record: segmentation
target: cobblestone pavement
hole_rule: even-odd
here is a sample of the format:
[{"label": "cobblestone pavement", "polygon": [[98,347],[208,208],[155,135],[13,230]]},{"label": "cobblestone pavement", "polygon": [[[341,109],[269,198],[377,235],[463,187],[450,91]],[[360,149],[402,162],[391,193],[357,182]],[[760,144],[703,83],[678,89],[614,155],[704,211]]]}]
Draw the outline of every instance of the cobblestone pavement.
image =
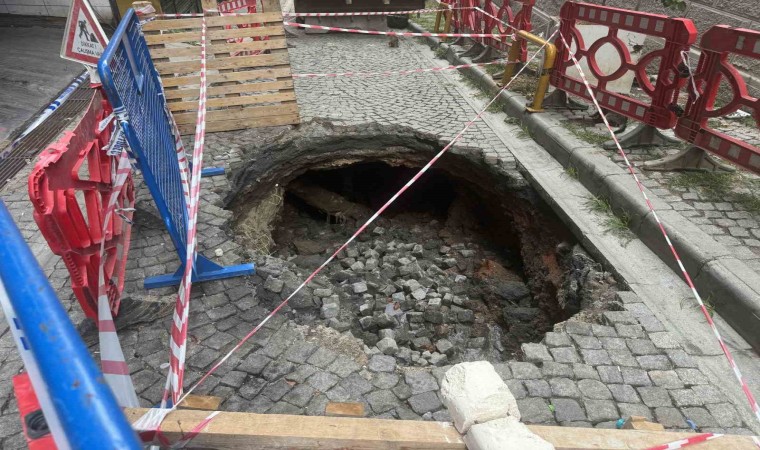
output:
[{"label": "cobblestone pavement", "polygon": [[[682,215],[697,225],[718,242],[729,248],[735,257],[742,260],[760,275],[760,177],[738,169],[736,173],[697,173],[662,172],[643,170],[638,171],[644,185],[651,189],[662,201],[666,202]],[[603,125],[593,123],[590,110],[581,112],[563,111],[570,129],[582,139],[596,145],[609,138],[609,133]],[[747,119],[740,120],[718,119],[710,124],[717,129],[753,145],[760,145],[760,131]],[[629,159],[636,165],[677,153],[685,148],[678,143],[662,147],[645,147],[626,149]],[[623,168],[626,164],[616,150],[608,150],[610,158]]]},{"label": "cobblestone pavement", "polygon": [[[687,418],[706,431],[751,432],[717,385],[713,385],[646,306],[631,292],[617,293],[626,310],[605,312],[603,325],[572,322],[560,324],[539,343],[523,345],[523,359],[497,364],[496,369],[513,390],[525,422],[582,426],[611,427],[618,418],[634,414],[654,418],[670,429],[688,429]],[[402,370],[393,359],[321,325],[299,326],[280,315],[272,320],[196,392],[224,397],[223,410],[322,415],[327,401],[356,401],[364,403],[368,416],[407,419],[449,420],[436,391],[446,366]],[[476,112],[459,95],[459,91],[439,75],[422,76],[298,81],[297,90],[304,119],[316,117],[351,123],[377,121],[410,125],[451,138]],[[277,280],[279,276],[264,264],[256,276],[204,283],[194,287],[191,306],[186,386],[193,382],[267,314],[271,306],[252,294],[268,275]],[[390,48],[382,38],[333,35],[295,38],[291,56],[295,73],[351,70],[382,70],[432,66],[428,49],[410,40],[402,39],[400,48]],[[145,292],[141,285],[144,277],[174,271],[178,264],[167,234],[151,206],[145,188],[141,186],[124,297],[145,301],[173,301],[174,288]],[[120,330],[123,347],[142,405],[158,403],[165,382],[169,317]],[[32,246],[75,324],[82,323],[83,316],[71,293],[66,269],[56,257],[51,256],[33,222],[26,192],[27,168],[3,189],[2,196]],[[218,260],[229,265],[243,260],[244,251],[229,233],[230,212],[218,206],[229,187],[225,177],[203,179],[199,233],[200,249],[209,256],[218,248],[224,252]],[[22,368],[4,321],[1,322],[0,447],[7,449],[24,447],[9,379]],[[240,160],[240,152],[267,133],[247,131],[208,136],[205,166],[226,165]],[[483,148],[487,160],[508,170],[515,164],[495,132],[480,122],[464,142]]]}]

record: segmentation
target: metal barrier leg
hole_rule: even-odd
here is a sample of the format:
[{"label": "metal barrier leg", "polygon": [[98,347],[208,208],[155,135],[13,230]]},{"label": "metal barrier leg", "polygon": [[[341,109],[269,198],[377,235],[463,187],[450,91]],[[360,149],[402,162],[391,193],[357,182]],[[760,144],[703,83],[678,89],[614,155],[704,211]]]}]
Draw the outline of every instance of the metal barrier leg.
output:
[{"label": "metal barrier leg", "polygon": [[567,109],[577,111],[584,111],[588,110],[590,105],[582,102],[579,102],[568,96],[566,92],[560,89],[556,89],[545,97],[543,104],[544,109]]},{"label": "metal barrier leg", "polygon": [[498,55],[498,51],[490,46],[486,46],[484,50],[476,57],[473,60],[474,63],[481,63],[493,61]]},{"label": "metal barrier leg", "polygon": [[[225,267],[217,264],[202,255],[198,254],[196,260],[192,281],[195,283],[230,278],[240,276],[253,274],[255,270],[255,264],[249,263]],[[168,274],[151,277],[145,279],[144,284],[145,289],[153,289],[157,288],[177,285],[180,283],[184,269],[184,265],[181,265],[174,274]]]},{"label": "metal barrier leg", "polygon": [[[666,136],[655,127],[644,124],[640,124],[617,138],[623,148],[631,148],[645,146],[660,146],[670,144],[680,143],[680,140]],[[610,150],[618,148],[614,141],[610,140],[603,144],[603,148]]]},{"label": "metal barrier leg", "polygon": [[715,172],[719,171],[728,172],[734,172],[736,169],[697,147],[692,146],[676,154],[659,159],[645,162],[642,167],[646,170],[657,171],[665,171],[688,170]]},{"label": "metal barrier leg", "polygon": [[460,54],[463,57],[475,57],[479,55],[484,51],[485,47],[480,43],[476,41],[469,49]]}]

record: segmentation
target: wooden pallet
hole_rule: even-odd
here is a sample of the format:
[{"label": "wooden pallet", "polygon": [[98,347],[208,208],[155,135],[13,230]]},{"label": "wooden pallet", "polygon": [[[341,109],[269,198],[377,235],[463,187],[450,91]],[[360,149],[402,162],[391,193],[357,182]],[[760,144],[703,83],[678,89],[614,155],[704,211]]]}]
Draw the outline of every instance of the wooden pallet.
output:
[{"label": "wooden pallet", "polygon": [[[207,105],[206,130],[211,132],[294,124],[300,123],[299,112],[294,91],[281,12],[267,12],[236,16],[211,16],[206,18],[208,32],[207,53]],[[167,102],[183,134],[193,133],[196,123],[199,87],[201,18],[154,20],[143,25],[143,31],[157,70],[161,76],[165,88]]]}]

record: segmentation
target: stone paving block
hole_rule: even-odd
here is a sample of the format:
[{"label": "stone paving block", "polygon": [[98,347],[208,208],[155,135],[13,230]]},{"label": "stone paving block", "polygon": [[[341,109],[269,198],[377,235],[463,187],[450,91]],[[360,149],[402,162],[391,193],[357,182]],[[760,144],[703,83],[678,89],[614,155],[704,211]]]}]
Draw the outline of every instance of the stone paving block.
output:
[{"label": "stone paving block", "polygon": [[596,336],[570,335],[575,342],[578,348],[583,349],[602,349],[602,345],[600,341]]},{"label": "stone paving block", "polygon": [[556,397],[562,397],[581,398],[581,392],[576,384],[573,380],[566,378],[552,378],[549,382],[553,396]]},{"label": "stone paving block", "polygon": [[570,378],[574,376],[573,368],[570,364],[566,364],[553,362],[546,362],[542,364],[541,370],[545,377],[568,377]]},{"label": "stone paving block", "polygon": [[559,347],[555,348],[550,348],[550,352],[554,358],[555,362],[564,363],[577,363],[581,362],[580,356],[574,347]]},{"label": "stone paving block", "polygon": [[436,380],[429,372],[422,370],[410,370],[405,373],[404,378],[405,382],[411,389],[412,394],[420,394],[426,392],[438,390],[439,386]]},{"label": "stone paving block", "polygon": [[514,378],[523,380],[530,379],[541,379],[542,377],[541,372],[536,365],[532,363],[515,361],[510,361],[509,364]]},{"label": "stone paving block", "polygon": [[644,316],[638,317],[638,321],[645,331],[650,332],[658,332],[665,331],[665,326],[653,315]]},{"label": "stone paving block", "polygon": [[393,372],[396,367],[396,360],[393,356],[383,355],[373,355],[370,360],[368,366],[369,370],[376,372]]},{"label": "stone paving block", "polygon": [[578,383],[578,387],[584,398],[604,400],[611,399],[612,397],[610,390],[605,384],[595,380],[580,380]]},{"label": "stone paving block", "polygon": [[[419,414],[423,414],[435,411],[439,409],[443,406],[436,392],[431,391],[420,394],[414,395],[407,400],[412,410]],[[449,409],[449,413],[453,415],[451,409]]]},{"label": "stone paving block", "polygon": [[679,368],[674,370],[682,382],[687,386],[699,385],[704,384],[709,384],[709,380],[707,378],[699,369],[691,368]]},{"label": "stone paving block", "polygon": [[709,413],[707,409],[700,407],[691,407],[689,408],[683,408],[681,411],[686,418],[691,420],[695,422],[697,426],[701,428],[710,427],[714,427],[718,426],[716,419]]},{"label": "stone paving block", "polygon": [[324,347],[320,347],[308,358],[307,363],[324,369],[325,368],[336,359],[338,355],[334,352]]},{"label": "stone paving block", "polygon": [[527,343],[521,344],[521,349],[523,353],[523,359],[529,362],[538,363],[546,361],[552,361],[552,357],[549,353],[547,349],[543,344]]},{"label": "stone paving block", "polygon": [[626,305],[634,303],[642,303],[641,299],[634,292],[630,291],[617,291],[615,294],[615,298],[620,302]]},{"label": "stone paving block", "polygon": [[494,369],[501,378],[505,381],[512,378],[511,368],[510,370],[508,363],[495,363],[493,365]]},{"label": "stone paving block", "polygon": [[546,346],[551,347],[568,347],[573,345],[568,334],[560,332],[547,332],[544,338],[544,342]]},{"label": "stone paving block", "polygon": [[373,373],[371,382],[376,388],[383,389],[390,389],[394,387],[398,384],[399,379],[399,375],[393,373],[381,372]]},{"label": "stone paving block", "polygon": [[334,374],[330,372],[324,371],[317,371],[307,379],[307,383],[315,389],[320,392],[326,393],[328,391],[337,384],[340,379]]},{"label": "stone paving block", "polygon": [[[339,355],[328,367],[327,369],[342,378],[346,377],[352,373],[357,371],[361,368],[354,360],[344,355]],[[395,359],[394,362],[395,365]]]},{"label": "stone paving block", "polygon": [[612,361],[612,365],[624,367],[639,367],[639,363],[630,351],[626,348],[627,349],[615,350],[609,350],[607,351],[611,361]]},{"label": "stone paving block", "polygon": [[597,337],[616,337],[617,333],[614,327],[607,326],[598,324],[592,324],[592,334]]},{"label": "stone paving block", "polygon": [[648,407],[639,403],[617,403],[621,418],[627,419],[632,416],[638,416],[645,417],[648,421],[653,421],[654,419],[651,409]]},{"label": "stone paving block", "polygon": [[600,378],[599,374],[595,368],[591,366],[584,364],[577,363],[572,365],[573,373],[577,379],[588,379],[599,380]]},{"label": "stone paving block", "polygon": [[696,360],[684,351],[685,350],[678,349],[674,350],[665,350],[666,355],[670,358],[676,368],[694,368],[698,367]]},{"label": "stone paving block", "polygon": [[295,406],[302,407],[306,407],[309,403],[316,392],[315,389],[308,385],[304,384],[299,384],[287,393],[283,398],[283,400]]},{"label": "stone paving block", "polygon": [[221,384],[232,387],[238,389],[242,386],[245,380],[249,373],[238,371],[230,371],[222,377]]},{"label": "stone paving block", "polygon": [[281,360],[275,360],[266,366],[261,372],[261,376],[269,381],[273,381],[286,375],[295,369],[295,365],[287,361]]},{"label": "stone paving block", "polygon": [[598,400],[584,399],[583,403],[589,420],[593,423],[599,423],[599,422],[616,420],[620,417],[615,402],[608,400]]},{"label": "stone paving block", "polygon": [[581,349],[580,351],[584,362],[589,365],[595,366],[602,365],[606,365],[613,364],[606,350],[597,350]]},{"label": "stone paving block", "polygon": [[688,427],[684,417],[678,409],[671,407],[657,407],[654,412],[656,422],[660,423],[666,428],[683,428]]},{"label": "stone paving block", "polygon": [[551,397],[552,393],[551,387],[547,381],[543,380],[525,380],[523,384],[528,393],[529,396],[534,397],[542,397],[547,398]]},{"label": "stone paving block", "polygon": [[737,412],[735,407],[729,403],[716,403],[705,405],[719,426],[724,427],[739,427],[743,425],[743,423]]},{"label": "stone paving block", "polygon": [[637,356],[636,359],[639,365],[642,369],[649,370],[668,370],[672,369],[672,365],[670,359],[665,355],[645,355],[643,356]]},{"label": "stone paving block", "polygon": [[300,364],[304,364],[309,357],[317,350],[317,346],[315,344],[308,342],[296,342],[288,348],[285,352],[283,356],[289,361]]},{"label": "stone paving block", "polygon": [[601,381],[606,384],[617,383],[623,383],[622,368],[615,366],[599,366],[595,369],[597,369]]},{"label": "stone paving block", "polygon": [[549,424],[554,422],[554,416],[549,408],[549,404],[545,399],[532,397],[517,400],[517,404],[521,415],[522,422],[528,424]]},{"label": "stone paving block", "polygon": [[276,381],[271,382],[262,390],[260,394],[266,397],[273,402],[277,402],[293,387],[285,380],[281,378]]},{"label": "stone paving block", "polygon": [[399,406],[399,401],[393,392],[389,390],[376,390],[366,395],[366,399],[373,411],[377,414],[383,413],[393,409]]},{"label": "stone paving block", "polygon": [[703,399],[698,396],[692,389],[676,389],[668,391],[670,394],[675,406],[680,408],[690,406],[702,406],[704,403]]},{"label": "stone paving block", "polygon": [[668,332],[658,332],[656,333],[649,333],[648,337],[652,342],[656,348],[663,349],[676,349],[681,348],[680,344],[672,334]]},{"label": "stone paving block", "polygon": [[637,356],[642,355],[653,355],[661,353],[653,344],[650,340],[644,339],[627,339],[626,342],[632,354]]},{"label": "stone paving block", "polygon": [[603,349],[610,350],[627,350],[628,348],[626,344],[625,339],[616,337],[600,337],[599,340]]},{"label": "stone paving block", "polygon": [[698,398],[702,400],[704,404],[719,403],[723,402],[726,398],[724,394],[717,388],[712,385],[694,385],[691,389]]},{"label": "stone paving block", "polygon": [[564,398],[552,398],[551,403],[554,407],[554,412],[556,420],[560,423],[578,421],[586,421],[586,414],[576,400]]},{"label": "stone paving block", "polygon": [[565,323],[565,331],[570,334],[590,336],[592,335],[592,329],[591,324],[574,320],[570,320]]},{"label": "stone paving block", "polygon": [[318,370],[316,367],[305,364],[299,366],[293,371],[289,373],[284,378],[289,381],[293,381],[297,383],[304,383],[310,377]]},{"label": "stone paving block", "polygon": [[652,384],[648,376],[647,372],[641,369],[631,368],[626,367],[620,369],[623,377],[623,382],[630,385],[635,386],[648,386]]},{"label": "stone paving block", "polygon": [[517,399],[523,399],[528,395],[522,381],[514,379],[504,380],[513,396]]},{"label": "stone paving block", "polygon": [[683,383],[675,371],[669,370],[661,371],[656,370],[652,371],[649,371],[649,376],[655,386],[657,386],[668,389],[680,389],[684,387]]},{"label": "stone paving block", "polygon": [[635,318],[630,312],[626,311],[606,311],[602,314],[604,319],[607,324],[613,326],[616,324],[637,325],[638,323]]}]

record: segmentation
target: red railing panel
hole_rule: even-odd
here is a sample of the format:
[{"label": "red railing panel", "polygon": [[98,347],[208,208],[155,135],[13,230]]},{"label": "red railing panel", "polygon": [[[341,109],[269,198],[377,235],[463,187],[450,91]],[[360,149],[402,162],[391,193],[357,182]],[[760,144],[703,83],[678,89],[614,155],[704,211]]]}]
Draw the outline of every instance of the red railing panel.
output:
[{"label": "red railing panel", "polygon": [[[694,78],[697,92],[690,92],[684,114],[678,121],[675,131],[676,135],[698,147],[722,157],[750,171],[760,174],[760,148],[756,147],[710,127],[708,119],[724,116],[743,108],[751,110],[757,126],[760,127],[760,99],[750,96],[744,79],[737,69],[728,61],[732,54],[760,60],[760,31],[730,27],[726,25],[716,25],[709,29],[703,36],[700,43],[702,52]],[[732,90],[732,99],[724,105],[716,107],[715,102],[723,80]]]},{"label": "red railing panel", "polygon": [[[104,237],[103,232],[104,214],[113,185],[112,172],[115,168],[116,158],[107,155],[103,147],[107,145],[111,136],[111,123],[99,132],[100,122],[110,114],[110,108],[97,90],[87,111],[73,131],[65,133],[61,139],[42,152],[28,179],[28,192],[34,209],[33,217],[54,254],[60,255],[70,273],[72,288],[86,316],[97,319],[97,305],[101,243],[105,238],[105,276],[110,304],[114,316],[118,311],[120,295],[123,288],[125,266],[129,245],[131,227],[125,227],[121,216],[114,214]],[[134,190],[131,174],[123,187],[118,199],[117,208],[128,207],[134,203]]]},{"label": "red railing panel", "polygon": [[[567,2],[562,6],[560,32],[569,45],[575,44],[575,56],[580,60],[585,58],[597,84],[592,87],[601,106],[625,116],[662,129],[669,129],[675,125],[677,117],[673,107],[677,104],[678,94],[686,79],[679,77],[679,66],[682,62],[681,51],[687,51],[696,39],[697,34],[695,26],[689,19],[671,18],[661,15],[577,2]],[[590,100],[587,90],[579,78],[568,75],[568,69],[575,66],[561,38],[556,40],[557,52],[557,62],[551,77],[552,85],[571,94]],[[626,45],[616,34],[621,30],[631,31],[665,39],[664,48],[647,53],[634,63]],[[629,71],[633,73],[641,89],[651,98],[648,102],[606,89],[607,84],[622,77]],[[607,75],[600,70],[595,58],[595,52],[608,43],[614,46],[620,56],[621,64],[618,69]],[[589,45],[585,43],[577,26],[579,22],[602,25],[609,28],[608,35]],[[658,58],[656,83],[650,82],[646,68]]]}]

